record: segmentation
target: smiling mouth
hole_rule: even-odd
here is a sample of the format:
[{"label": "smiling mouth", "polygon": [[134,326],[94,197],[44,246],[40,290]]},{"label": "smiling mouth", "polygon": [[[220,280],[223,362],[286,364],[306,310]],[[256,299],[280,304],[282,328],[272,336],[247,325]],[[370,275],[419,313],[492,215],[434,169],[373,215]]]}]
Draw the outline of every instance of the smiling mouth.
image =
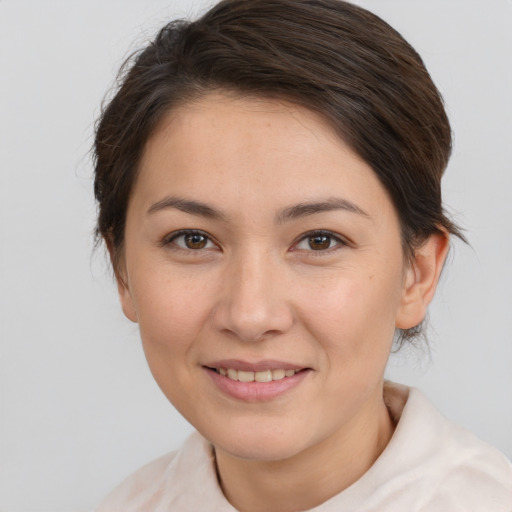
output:
[{"label": "smiling mouth", "polygon": [[269,369],[261,371],[246,371],[229,368],[207,368],[210,370],[231,380],[248,383],[253,382],[259,382],[263,383],[268,382],[277,381],[294,376],[295,374],[305,370],[306,369]]}]

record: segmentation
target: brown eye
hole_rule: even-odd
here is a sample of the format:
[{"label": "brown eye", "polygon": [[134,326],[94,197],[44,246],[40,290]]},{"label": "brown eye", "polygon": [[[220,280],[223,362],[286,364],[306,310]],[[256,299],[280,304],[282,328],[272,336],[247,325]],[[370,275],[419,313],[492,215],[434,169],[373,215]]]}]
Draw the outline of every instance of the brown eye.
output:
[{"label": "brown eye", "polygon": [[323,252],[333,252],[330,250],[340,249],[347,245],[342,238],[330,232],[320,230],[307,233],[304,234],[302,239],[293,247],[293,250]]},{"label": "brown eye", "polygon": [[310,249],[315,250],[324,250],[329,249],[331,245],[332,239],[329,235],[320,234],[308,237],[308,244]]},{"label": "brown eye", "polygon": [[185,245],[188,249],[199,250],[205,248],[208,242],[208,238],[200,234],[193,233],[184,235],[184,241]]},{"label": "brown eye", "polygon": [[183,231],[172,234],[163,241],[163,245],[172,248],[178,248],[184,250],[195,251],[215,249],[217,246],[213,243],[211,239],[207,234],[200,231],[190,230],[185,230]]}]

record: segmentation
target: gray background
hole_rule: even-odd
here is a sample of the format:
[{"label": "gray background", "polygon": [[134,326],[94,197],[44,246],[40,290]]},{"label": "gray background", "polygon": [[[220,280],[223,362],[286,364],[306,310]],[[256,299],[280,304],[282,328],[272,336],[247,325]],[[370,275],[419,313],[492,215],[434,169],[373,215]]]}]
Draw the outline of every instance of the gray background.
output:
[{"label": "gray background", "polygon": [[[4,511],[87,511],[122,478],[145,462],[180,445],[191,428],[174,411],[153,382],[143,358],[136,327],[123,318],[102,250],[92,255],[94,214],[89,147],[100,102],[124,56],[144,42],[170,17],[196,15],[206,1],[91,0],[0,0],[0,509]],[[387,19],[418,49],[445,98],[455,134],[455,152],[444,181],[445,201],[456,218],[466,229],[473,248],[455,244],[436,300],[431,309],[430,351],[405,350],[391,360],[387,377],[420,387],[446,416],[462,424],[512,457],[512,336],[510,328],[512,312],[512,201],[512,128],[512,2],[508,0],[370,0],[358,2]]]}]

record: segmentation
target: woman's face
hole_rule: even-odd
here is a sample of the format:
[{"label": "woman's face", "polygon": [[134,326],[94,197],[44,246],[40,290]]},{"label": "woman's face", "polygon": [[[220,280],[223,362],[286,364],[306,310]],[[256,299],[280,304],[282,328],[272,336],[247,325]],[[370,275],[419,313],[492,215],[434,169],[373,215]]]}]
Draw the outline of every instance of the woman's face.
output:
[{"label": "woman's face", "polygon": [[123,309],[129,318],[139,323],[145,354],[156,381],[170,401],[213,444],[234,456],[251,459],[276,460],[293,456],[333,436],[344,436],[361,428],[382,404],[383,374],[402,305],[406,269],[401,244],[399,222],[390,199],[369,166],[340,141],[320,118],[303,108],[276,101],[211,95],[173,111],[149,140],[129,204],[120,273],[124,281],[119,286]]}]

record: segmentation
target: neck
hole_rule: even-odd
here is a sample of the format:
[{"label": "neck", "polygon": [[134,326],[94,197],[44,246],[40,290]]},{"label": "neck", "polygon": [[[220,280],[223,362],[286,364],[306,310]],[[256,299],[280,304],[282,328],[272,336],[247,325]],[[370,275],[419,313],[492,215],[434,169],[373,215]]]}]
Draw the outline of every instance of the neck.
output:
[{"label": "neck", "polygon": [[394,427],[381,396],[379,403],[370,407],[372,415],[366,414],[332,435],[304,451],[284,460],[269,461],[247,460],[234,457],[221,449],[216,447],[217,467],[221,486],[226,497],[235,508],[241,512],[285,512],[311,509],[338,494],[358,480],[373,464],[380,455],[392,437]]}]

